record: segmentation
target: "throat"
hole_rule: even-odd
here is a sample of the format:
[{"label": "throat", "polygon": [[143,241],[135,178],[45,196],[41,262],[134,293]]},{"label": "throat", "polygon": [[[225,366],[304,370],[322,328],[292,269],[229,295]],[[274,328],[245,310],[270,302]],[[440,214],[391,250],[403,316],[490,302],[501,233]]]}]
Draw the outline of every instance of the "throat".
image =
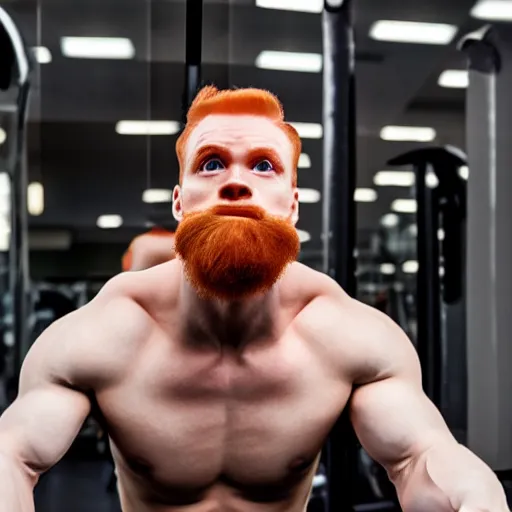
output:
[{"label": "throat", "polygon": [[196,295],[185,300],[181,316],[184,338],[186,342],[197,347],[204,346],[214,346],[219,348],[234,349],[240,350],[248,345],[273,339],[278,335],[278,303],[277,290],[273,290],[267,294],[242,301],[233,301],[205,300]]}]

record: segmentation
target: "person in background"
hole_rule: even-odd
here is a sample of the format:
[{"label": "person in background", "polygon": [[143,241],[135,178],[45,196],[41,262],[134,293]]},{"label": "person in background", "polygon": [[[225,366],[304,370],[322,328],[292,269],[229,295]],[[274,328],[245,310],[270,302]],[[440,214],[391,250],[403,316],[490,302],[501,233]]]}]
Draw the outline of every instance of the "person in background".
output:
[{"label": "person in background", "polygon": [[122,259],[122,267],[123,271],[133,271],[144,270],[169,261],[175,258],[174,241],[174,232],[158,227],[153,227],[150,231],[134,238]]}]

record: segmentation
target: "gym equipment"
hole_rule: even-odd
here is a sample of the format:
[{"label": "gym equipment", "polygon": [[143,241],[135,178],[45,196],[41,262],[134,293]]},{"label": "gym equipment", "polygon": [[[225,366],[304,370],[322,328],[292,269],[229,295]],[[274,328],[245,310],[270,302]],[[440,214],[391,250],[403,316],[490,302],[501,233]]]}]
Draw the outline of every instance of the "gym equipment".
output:
[{"label": "gym equipment", "polygon": [[[387,164],[394,167],[413,165],[416,177],[415,192],[417,203],[417,258],[418,262],[417,283],[417,336],[416,345],[422,369],[424,390],[436,406],[442,411],[449,426],[463,443],[466,424],[465,415],[466,392],[464,384],[466,375],[464,366],[466,338],[464,330],[465,320],[465,304],[463,295],[466,206],[466,182],[460,175],[459,169],[467,164],[466,156],[458,149],[449,146],[428,148],[411,151],[390,160]],[[439,241],[440,228],[445,234]],[[432,173],[433,183],[426,178]]]},{"label": "gym equipment", "polygon": [[469,85],[466,98],[466,133],[469,163],[467,253],[468,411],[468,446],[498,473],[507,474],[512,480],[512,412],[510,398],[512,387],[512,375],[510,371],[512,318],[509,307],[512,303],[512,238],[510,231],[512,176],[512,147],[510,141],[512,98],[510,87],[512,83],[512,70],[508,65],[512,60],[512,35],[508,24],[496,24],[481,29],[464,37],[458,47],[467,54],[469,66]]},{"label": "gym equipment", "polygon": [[[354,37],[351,20],[351,0],[325,0],[323,16],[324,90],[323,122],[324,130],[324,192],[323,216],[324,272],[336,280],[347,293],[354,297],[356,290],[354,251],[355,243],[355,155],[356,151],[355,136],[355,52]],[[353,511],[353,494],[358,453],[358,445],[346,409],[330,433],[325,452],[329,488],[327,510],[339,512]]]},{"label": "gym equipment", "polygon": [[27,320],[30,315],[30,308],[28,288],[29,270],[28,247],[27,181],[27,171],[25,159],[25,132],[30,86],[30,74],[32,66],[29,54],[18,29],[6,10],[0,7],[0,112],[9,124],[6,133],[6,157],[1,160],[0,165],[3,171],[8,174],[10,185],[10,242],[9,265],[10,282],[9,286],[12,297],[13,330],[14,340],[14,355],[12,367],[8,370],[11,376],[19,371],[23,359],[28,349]]}]

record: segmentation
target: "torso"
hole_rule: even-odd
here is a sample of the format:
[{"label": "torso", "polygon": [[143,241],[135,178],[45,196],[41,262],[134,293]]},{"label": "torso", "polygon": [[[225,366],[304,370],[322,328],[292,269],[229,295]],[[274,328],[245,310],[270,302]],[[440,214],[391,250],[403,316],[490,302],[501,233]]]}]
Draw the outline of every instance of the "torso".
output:
[{"label": "torso", "polygon": [[[150,287],[141,283],[146,277],[141,272],[135,298],[155,321],[152,334],[142,345],[122,379],[96,390],[97,403],[108,430],[119,477],[121,499],[124,512],[169,511],[206,512],[301,512],[305,510],[322,446],[331,428],[345,406],[351,391],[350,379],[344,377],[328,347],[319,345],[300,324],[315,296],[315,289],[283,277],[285,303],[280,311],[278,335],[248,345],[241,350],[221,350],[207,344],[188,344],[180,341],[173,315],[177,315],[174,301],[146,292]],[[314,272],[301,266],[294,266],[293,272],[299,275]],[[147,279],[153,279],[158,269],[147,271]]]}]

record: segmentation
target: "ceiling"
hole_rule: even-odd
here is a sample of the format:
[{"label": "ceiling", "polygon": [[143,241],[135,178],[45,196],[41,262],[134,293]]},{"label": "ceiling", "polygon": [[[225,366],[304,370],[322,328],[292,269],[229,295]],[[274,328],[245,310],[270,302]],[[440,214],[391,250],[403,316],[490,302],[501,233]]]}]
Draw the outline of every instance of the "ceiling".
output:
[{"label": "ceiling", "polygon": [[[45,46],[52,52],[53,62],[36,67],[29,118],[28,157],[30,178],[45,184],[45,212],[30,219],[31,227],[72,229],[75,237],[99,242],[128,241],[134,230],[142,230],[152,209],[141,201],[145,188],[171,188],[177,182],[178,170],[174,150],[175,136],[131,137],[116,135],[115,123],[122,119],[181,119],[185,52],[185,0],[10,0],[1,2],[18,24],[29,46]],[[464,145],[464,90],[450,90],[437,87],[437,77],[446,68],[464,68],[464,60],[454,47],[461,35],[481,25],[468,17],[474,0],[353,0],[357,53],[357,184],[361,187],[373,187],[373,176],[390,158],[419,144],[383,142],[378,136],[382,127],[389,124],[432,126],[438,134],[435,144]],[[254,0],[206,0],[204,10],[202,78],[221,87],[250,86],[266,88],[278,94],[284,105],[288,121],[322,122],[322,74],[259,70],[253,64],[262,49],[322,53],[321,15],[256,8]],[[412,20],[456,24],[460,29],[452,46],[437,46],[381,43],[367,37],[371,24],[380,19]],[[118,36],[131,38],[136,50],[136,59],[124,61],[71,59],[61,56],[59,41],[62,36]],[[357,204],[358,226],[361,238],[377,227],[381,216],[390,210],[391,200],[410,195],[409,189],[379,188],[377,202]],[[304,151],[311,156],[312,168],[299,171],[299,187],[322,190],[322,140],[303,140]],[[312,238],[303,248],[313,252],[320,250],[321,203],[301,205],[299,228],[308,231]],[[107,232],[95,227],[99,214],[120,214],[124,220],[123,229]]]}]

